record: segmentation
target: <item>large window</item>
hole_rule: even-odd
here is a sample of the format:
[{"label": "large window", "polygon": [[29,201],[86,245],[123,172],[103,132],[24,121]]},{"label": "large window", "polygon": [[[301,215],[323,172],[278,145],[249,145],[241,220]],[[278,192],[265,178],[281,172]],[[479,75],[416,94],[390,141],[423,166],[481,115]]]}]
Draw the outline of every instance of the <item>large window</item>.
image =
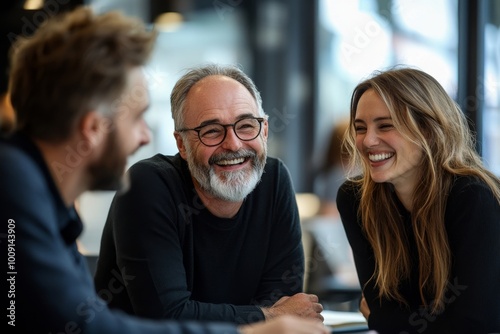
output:
[{"label": "large window", "polygon": [[408,65],[419,68],[433,75],[446,89],[454,99],[457,93],[457,71],[458,55],[457,0],[319,0],[318,55],[319,81],[317,129],[316,138],[318,157],[324,152],[327,139],[333,125],[348,116],[350,95],[356,84],[374,71],[396,65]]},{"label": "large window", "polygon": [[[433,75],[446,89],[452,98],[457,99],[458,75],[458,0],[319,0],[318,50],[319,72],[317,132],[315,138],[318,160],[325,149],[326,141],[333,125],[348,115],[350,93],[358,82],[373,71],[399,64],[415,66]],[[482,125],[482,132],[479,138],[481,152],[486,166],[500,176],[500,62],[500,1],[487,1],[487,21],[484,27],[485,39],[484,62],[484,77],[477,78],[477,84],[484,93],[481,113]]]},{"label": "large window", "polygon": [[483,115],[483,127],[482,150],[485,163],[493,172],[500,176],[500,80],[500,1],[490,1],[489,3],[487,23],[485,27],[485,72],[484,79],[480,84],[484,85],[484,89],[485,99]]}]

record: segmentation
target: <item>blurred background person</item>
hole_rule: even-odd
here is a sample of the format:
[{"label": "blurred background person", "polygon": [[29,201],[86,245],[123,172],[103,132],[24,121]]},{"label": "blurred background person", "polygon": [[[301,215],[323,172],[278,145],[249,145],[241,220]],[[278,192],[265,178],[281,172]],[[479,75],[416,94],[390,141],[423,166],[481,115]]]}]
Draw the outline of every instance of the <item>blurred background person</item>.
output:
[{"label": "blurred background person", "polygon": [[15,114],[9,99],[8,92],[4,91],[0,93],[0,134],[8,134],[14,129],[15,125]]},{"label": "blurred background person", "polygon": [[346,171],[347,155],[341,151],[342,141],[349,123],[347,119],[343,119],[333,126],[327,148],[314,184],[315,193],[319,197],[320,205],[318,215],[325,216],[339,217],[336,202],[336,198],[338,190],[346,177]]},{"label": "blurred background person", "polygon": [[11,104],[8,92],[8,74],[9,54],[11,47],[13,37],[17,35],[21,30],[21,25],[22,21],[20,19],[21,7],[19,1],[3,1],[0,8],[0,20],[3,24],[0,25],[0,104],[0,134],[7,134],[14,130],[15,122],[15,114]]}]

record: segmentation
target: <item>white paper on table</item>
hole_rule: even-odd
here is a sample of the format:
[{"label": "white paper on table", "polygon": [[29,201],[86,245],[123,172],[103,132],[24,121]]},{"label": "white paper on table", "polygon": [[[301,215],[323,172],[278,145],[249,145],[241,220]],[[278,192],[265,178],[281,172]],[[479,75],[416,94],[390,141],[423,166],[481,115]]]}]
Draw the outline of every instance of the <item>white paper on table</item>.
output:
[{"label": "white paper on table", "polygon": [[360,312],[353,312],[337,311],[325,310],[321,313],[324,318],[324,324],[328,326],[338,326],[363,325],[367,325],[366,319],[364,317]]}]

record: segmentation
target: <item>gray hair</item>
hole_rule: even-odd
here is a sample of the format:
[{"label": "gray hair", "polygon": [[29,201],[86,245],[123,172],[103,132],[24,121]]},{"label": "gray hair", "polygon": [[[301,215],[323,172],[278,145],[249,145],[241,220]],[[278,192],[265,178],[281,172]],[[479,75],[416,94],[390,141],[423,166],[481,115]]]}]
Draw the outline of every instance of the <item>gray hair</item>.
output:
[{"label": "gray hair", "polygon": [[201,80],[209,76],[219,75],[231,78],[242,84],[250,93],[255,100],[258,108],[259,116],[266,117],[262,107],[262,100],[260,94],[252,80],[239,67],[232,65],[227,65],[209,64],[198,67],[189,69],[177,82],[174,87],[170,96],[171,102],[171,109],[172,117],[174,121],[175,129],[183,128],[184,124],[184,106],[187,94],[194,85]]}]

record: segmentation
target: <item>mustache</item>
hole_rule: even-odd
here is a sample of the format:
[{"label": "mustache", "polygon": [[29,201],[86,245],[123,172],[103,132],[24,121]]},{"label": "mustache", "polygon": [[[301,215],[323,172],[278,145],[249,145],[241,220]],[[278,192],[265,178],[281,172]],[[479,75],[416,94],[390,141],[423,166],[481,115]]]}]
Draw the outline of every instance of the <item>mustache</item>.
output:
[{"label": "mustache", "polygon": [[257,157],[257,153],[255,150],[247,149],[241,149],[241,150],[234,152],[224,152],[211,156],[208,161],[210,165],[215,164],[223,160],[229,160],[242,158],[247,159],[247,158],[252,159],[256,159]]}]

